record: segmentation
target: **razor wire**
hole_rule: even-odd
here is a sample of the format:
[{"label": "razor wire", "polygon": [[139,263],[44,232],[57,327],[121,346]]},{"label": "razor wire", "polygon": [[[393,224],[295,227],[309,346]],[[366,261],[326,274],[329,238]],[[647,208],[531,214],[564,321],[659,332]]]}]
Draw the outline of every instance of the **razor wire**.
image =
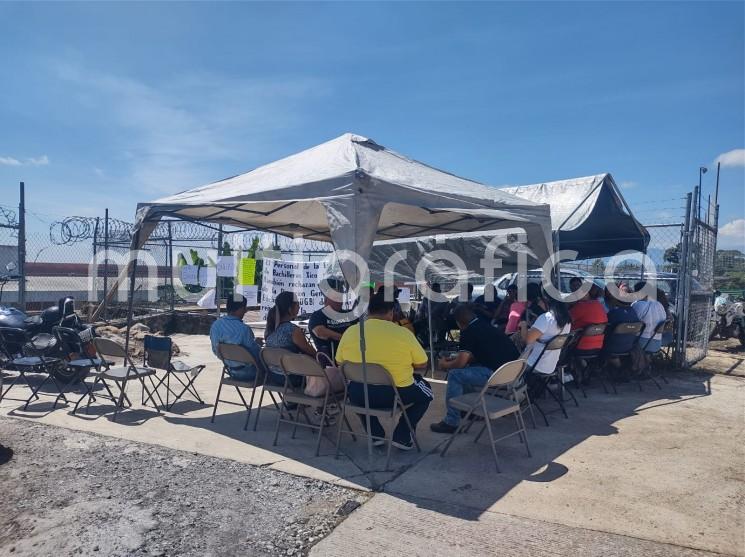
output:
[{"label": "razor wire", "polygon": [[[102,239],[105,233],[106,222],[103,218],[75,216],[71,216],[62,220],[52,223],[50,227],[50,241],[56,245],[67,245],[90,240]],[[213,228],[193,222],[177,220],[179,221],[161,221],[150,236],[150,241],[160,241],[168,239],[175,241],[216,241],[219,232]],[[114,244],[127,244],[131,242],[134,226],[133,224],[119,219],[108,218],[108,242]]]}]

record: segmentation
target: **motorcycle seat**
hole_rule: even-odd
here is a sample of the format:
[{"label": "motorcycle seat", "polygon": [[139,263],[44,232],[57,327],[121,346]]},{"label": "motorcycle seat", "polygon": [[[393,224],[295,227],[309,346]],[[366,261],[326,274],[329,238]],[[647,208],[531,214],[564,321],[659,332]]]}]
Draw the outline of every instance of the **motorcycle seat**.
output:
[{"label": "motorcycle seat", "polygon": [[94,367],[98,368],[106,363],[111,365],[115,362],[111,361],[105,361],[98,358],[82,358],[70,361],[67,363],[68,367],[77,368],[89,368]]}]

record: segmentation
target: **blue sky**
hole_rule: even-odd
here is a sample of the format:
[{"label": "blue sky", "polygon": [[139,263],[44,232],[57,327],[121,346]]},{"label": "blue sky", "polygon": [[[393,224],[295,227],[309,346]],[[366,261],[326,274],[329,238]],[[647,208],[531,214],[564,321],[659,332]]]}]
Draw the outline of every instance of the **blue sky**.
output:
[{"label": "blue sky", "polygon": [[[745,17],[744,3],[407,3],[207,4],[78,4],[0,3],[0,130],[0,205],[16,204],[16,182],[26,181],[31,226],[41,230],[56,215],[101,215],[107,205],[114,216],[132,221],[136,203],[233,175],[351,131],[438,167],[493,185],[525,184],[611,171],[642,222],[677,221],[684,195],[697,182],[699,164],[710,166],[725,153],[721,177],[721,246],[742,246],[745,242]],[[705,175],[705,195],[713,191],[714,171]]]}]

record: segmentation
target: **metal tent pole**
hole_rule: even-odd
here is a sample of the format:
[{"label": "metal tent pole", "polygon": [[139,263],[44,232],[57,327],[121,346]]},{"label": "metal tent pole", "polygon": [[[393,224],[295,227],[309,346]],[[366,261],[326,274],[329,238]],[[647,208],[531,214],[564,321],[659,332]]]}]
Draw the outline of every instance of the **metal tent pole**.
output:
[{"label": "metal tent pole", "polygon": [[430,352],[430,361],[431,375],[434,379],[435,366],[434,368],[434,348],[433,337],[432,324],[431,301],[431,291],[429,296],[427,298],[427,303],[428,325],[429,346]]},{"label": "metal tent pole", "polygon": [[19,205],[18,228],[18,273],[19,277],[18,282],[18,303],[22,311],[25,311],[26,299],[26,272],[25,268],[26,254],[26,237],[25,204],[25,183],[20,181],[19,192]]},{"label": "metal tent pole", "polygon": [[103,308],[102,312],[104,321],[107,321],[107,315],[108,271],[109,249],[109,211],[107,207],[105,210],[104,229],[104,291]]},{"label": "metal tent pole", "polygon": [[[216,310],[216,315],[219,319],[221,310],[220,306],[221,298],[221,277],[219,277],[216,270],[215,298]],[[218,248],[217,253],[217,257],[218,261],[222,253],[223,229],[223,225],[219,223],[217,242]]]},{"label": "metal tent pole", "polygon": [[130,331],[132,323],[133,311],[133,305],[137,264],[137,253],[135,252],[133,262],[131,259],[132,252],[130,250],[130,263],[131,267],[128,302],[127,320],[125,342],[125,353],[128,353],[130,337]]}]

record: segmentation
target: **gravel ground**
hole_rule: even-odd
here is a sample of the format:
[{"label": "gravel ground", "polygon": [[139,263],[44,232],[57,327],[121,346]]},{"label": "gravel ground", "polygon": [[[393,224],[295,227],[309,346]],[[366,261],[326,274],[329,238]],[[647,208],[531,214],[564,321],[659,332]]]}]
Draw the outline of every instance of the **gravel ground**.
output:
[{"label": "gravel ground", "polygon": [[132,556],[305,555],[313,544],[329,533],[347,514],[366,500],[366,494],[325,483],[241,463],[8,418],[0,418],[0,442],[15,451],[12,459],[0,468],[0,555],[32,555],[36,557],[70,555]]}]

